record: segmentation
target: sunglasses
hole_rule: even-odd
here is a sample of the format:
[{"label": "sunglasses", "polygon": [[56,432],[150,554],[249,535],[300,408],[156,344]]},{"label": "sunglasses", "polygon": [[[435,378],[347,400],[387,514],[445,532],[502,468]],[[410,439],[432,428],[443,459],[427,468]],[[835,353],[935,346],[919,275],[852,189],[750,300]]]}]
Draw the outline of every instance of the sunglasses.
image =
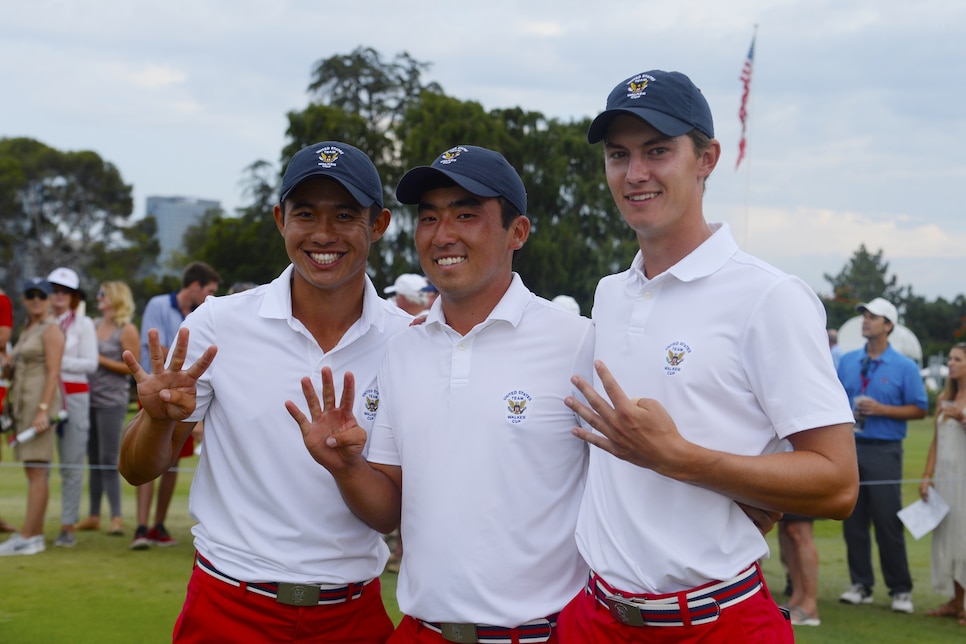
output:
[{"label": "sunglasses", "polygon": [[24,293],[24,299],[29,300],[37,299],[46,300],[48,295],[42,291],[36,290],[32,290]]}]

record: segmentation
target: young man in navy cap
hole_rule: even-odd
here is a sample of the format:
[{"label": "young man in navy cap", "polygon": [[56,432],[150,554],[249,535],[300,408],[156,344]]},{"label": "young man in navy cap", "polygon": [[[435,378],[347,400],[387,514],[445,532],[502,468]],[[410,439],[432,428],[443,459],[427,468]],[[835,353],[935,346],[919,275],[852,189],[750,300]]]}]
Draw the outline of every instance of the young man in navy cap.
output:
[{"label": "young man in navy cap", "polygon": [[[606,110],[590,124],[588,142],[603,141],[606,179],[619,212],[636,235],[641,249],[626,272],[602,279],[596,292],[593,316],[596,326],[594,383],[574,377],[589,406],[570,398],[567,403],[593,428],[574,431],[591,445],[590,467],[576,532],[579,549],[592,570],[589,583],[560,616],[560,636],[565,642],[702,641],[782,642],[794,640],[789,622],[769,595],[756,562],[769,553],[765,539],[739,505],[836,518],[848,517],[857,496],[857,481],[849,404],[828,355],[824,308],[808,285],[739,250],[726,224],[708,224],[702,210],[704,184],[721,157],[708,103],[689,78],[677,72],[647,71],[621,82],[609,95]],[[782,438],[792,442],[795,452],[778,451]]]},{"label": "young man in navy cap", "polygon": [[358,384],[347,403],[368,430],[380,401],[375,378],[388,338],[409,326],[411,317],[380,298],[365,272],[370,245],[383,235],[390,220],[377,170],[364,152],[342,142],[321,142],[299,151],[288,164],[274,216],[292,264],[273,282],[231,296],[209,299],[185,319],[165,367],[156,332],[149,334],[152,373],[148,375],[129,352],[124,356],[135,377],[143,410],[132,423],[122,445],[121,473],[135,485],[156,477],[169,468],[196,422],[205,420],[205,446],[191,489],[190,510],[197,523],[193,528],[197,556],[184,607],[175,627],[174,642],[251,641],[384,642],[393,628],[381,601],[379,578],[389,554],[381,536],[361,521],[345,506],[333,477],[310,458],[286,411],[284,402],[299,395],[301,376],[311,372],[314,385],[320,388],[322,368],[341,374],[351,369]]},{"label": "young man in navy cap", "polygon": [[572,539],[589,450],[570,432],[578,419],[562,400],[577,393],[568,379],[574,370],[590,378],[593,332],[590,322],[532,294],[512,270],[513,254],[526,243],[530,230],[524,185],[514,168],[498,152],[467,145],[447,150],[430,165],[409,170],[396,188],[399,202],[418,205],[415,241],[422,269],[441,294],[424,321],[391,340],[379,376],[380,406],[366,461],[364,431],[356,424],[351,402],[352,379],[347,375],[340,404],[329,372],[324,372],[321,405],[313,382],[303,381],[311,421],[291,402],[288,409],[299,424],[311,455],[332,472],[352,510],[372,526],[387,532],[400,521],[405,548],[397,588],[398,605],[406,616],[389,642],[556,642],[556,615],[586,580],[587,570]]}]

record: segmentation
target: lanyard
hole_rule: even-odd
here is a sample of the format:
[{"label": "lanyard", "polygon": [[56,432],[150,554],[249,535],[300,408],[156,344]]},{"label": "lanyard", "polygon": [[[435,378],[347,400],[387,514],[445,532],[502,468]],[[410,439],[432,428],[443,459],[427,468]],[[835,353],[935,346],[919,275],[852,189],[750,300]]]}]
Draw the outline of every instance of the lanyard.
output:
[{"label": "lanyard", "polygon": [[861,393],[864,395],[871,380],[872,375],[875,370],[882,361],[881,359],[873,360],[866,356],[862,361],[862,365],[860,374],[861,380]]}]

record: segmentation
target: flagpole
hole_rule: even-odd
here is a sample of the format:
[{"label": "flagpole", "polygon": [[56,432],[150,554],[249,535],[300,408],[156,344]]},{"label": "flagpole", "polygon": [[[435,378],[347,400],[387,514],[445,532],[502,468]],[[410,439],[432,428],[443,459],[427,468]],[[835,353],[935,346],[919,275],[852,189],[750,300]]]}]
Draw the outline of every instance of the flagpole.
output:
[{"label": "flagpole", "polygon": [[[741,137],[739,145],[739,155],[736,164],[736,169],[745,158],[748,135],[750,128],[750,115],[753,111],[753,106],[748,106],[753,100],[751,84],[754,57],[757,35],[758,24],[755,23],[751,45],[740,78],[743,83],[743,94],[739,116],[741,120],[742,128]],[[751,172],[749,155],[746,165],[746,181],[745,204],[743,233],[742,237],[743,241],[742,246],[744,250],[749,251],[748,240],[750,224],[750,184]]]}]

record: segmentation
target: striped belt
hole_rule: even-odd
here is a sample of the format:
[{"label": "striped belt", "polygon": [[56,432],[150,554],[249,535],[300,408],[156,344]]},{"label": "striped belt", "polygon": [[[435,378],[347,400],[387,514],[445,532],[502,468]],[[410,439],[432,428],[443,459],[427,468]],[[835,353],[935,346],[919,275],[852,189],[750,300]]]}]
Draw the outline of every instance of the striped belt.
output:
[{"label": "striped belt", "polygon": [[596,574],[592,572],[585,591],[593,595],[600,604],[607,608],[615,619],[626,625],[635,626],[687,626],[711,623],[717,620],[721,610],[737,604],[753,596],[761,590],[763,581],[757,562],[729,581],[716,582],[690,590],[677,593],[657,595],[633,595],[617,591]]},{"label": "striped belt", "polygon": [[298,584],[282,582],[242,582],[219,571],[206,559],[196,553],[196,564],[199,569],[212,577],[235,587],[244,587],[246,591],[275,599],[276,602],[293,606],[310,606],[336,604],[358,599],[362,595],[364,588],[374,580],[354,583],[346,585],[326,585]]},{"label": "striped belt", "polygon": [[525,644],[530,643],[535,644],[548,641],[551,637],[556,626],[559,612],[548,617],[530,621],[515,628],[510,628],[487,625],[467,623],[438,623],[419,620],[420,624],[429,629],[441,634],[444,639],[451,642],[489,644],[510,644],[515,641]]}]

